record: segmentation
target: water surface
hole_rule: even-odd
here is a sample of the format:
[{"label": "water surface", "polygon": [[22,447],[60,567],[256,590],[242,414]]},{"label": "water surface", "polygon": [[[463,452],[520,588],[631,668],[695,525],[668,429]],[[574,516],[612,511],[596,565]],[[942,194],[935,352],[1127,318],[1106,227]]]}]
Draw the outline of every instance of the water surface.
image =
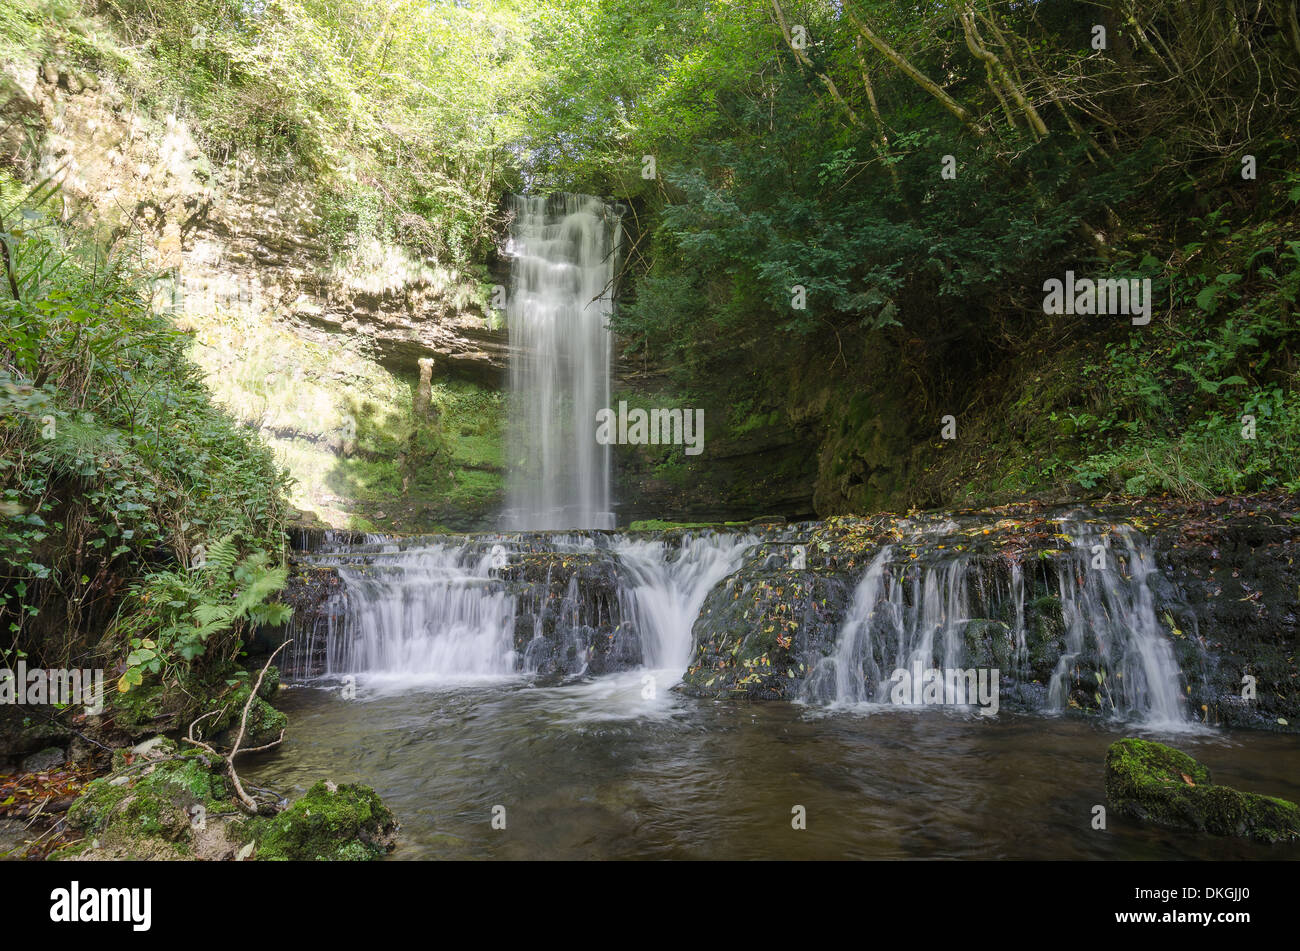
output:
[{"label": "water surface", "polygon": [[[288,687],[276,701],[290,715],[291,729],[282,749],[244,765],[240,775],[293,797],[321,778],[375,786],[403,825],[395,859],[811,859],[1175,859],[1300,858],[1300,846],[1276,846],[1148,828],[1111,814],[1106,832],[1091,829],[1092,806],[1105,802],[1102,765],[1108,745],[1134,728],[1070,718],[1001,714],[993,719],[951,710],[863,708],[832,711],[782,703],[752,704],[693,700],[665,690],[648,699],[644,671],[556,687],[538,687],[521,678],[421,682],[405,678],[361,678],[357,700],[343,700],[338,687]],[[1207,764],[1216,782],[1300,801],[1300,740],[1291,735],[1209,730],[1140,734],[1175,745]],[[806,808],[807,829],[791,829],[792,807]],[[506,830],[490,827],[494,805],[506,807]]]}]

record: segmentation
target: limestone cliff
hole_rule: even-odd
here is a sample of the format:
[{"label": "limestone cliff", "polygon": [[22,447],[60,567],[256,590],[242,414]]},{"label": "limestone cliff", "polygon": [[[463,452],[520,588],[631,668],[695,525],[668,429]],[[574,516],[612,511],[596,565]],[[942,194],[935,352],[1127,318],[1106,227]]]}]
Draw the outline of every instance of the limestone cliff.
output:
[{"label": "limestone cliff", "polygon": [[[173,312],[179,327],[194,334],[193,358],[207,371],[211,388],[239,419],[262,432],[299,483],[295,505],[336,527],[485,528],[500,502],[500,387],[506,360],[506,331],[484,306],[481,283],[393,244],[363,239],[341,249],[327,234],[323,188],[308,170],[252,153],[210,155],[181,105],[146,104],[112,74],[79,68],[57,48],[40,61],[7,63],[0,77],[0,162],[20,181],[56,180],[64,219],[83,225],[154,278],[156,301]],[[434,360],[432,399],[439,409],[436,432],[421,426],[413,402],[420,358]]]}]

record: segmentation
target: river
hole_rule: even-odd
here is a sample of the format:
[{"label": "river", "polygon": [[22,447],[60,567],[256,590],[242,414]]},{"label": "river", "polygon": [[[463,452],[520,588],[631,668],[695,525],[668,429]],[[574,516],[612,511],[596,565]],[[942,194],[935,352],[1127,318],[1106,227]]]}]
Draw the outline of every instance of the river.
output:
[{"label": "river", "polygon": [[[828,711],[795,704],[700,701],[667,690],[646,701],[641,674],[631,672],[558,687],[537,687],[523,677],[420,683],[409,678],[362,678],[355,699],[344,700],[338,687],[288,687],[277,701],[291,715],[291,733],[282,748],[242,767],[246,779],[292,797],[322,778],[373,785],[403,824],[396,859],[486,858],[503,859],[694,858],[719,859],[1175,859],[1300,858],[1300,845],[1278,846],[1159,830],[1110,814],[1105,831],[1092,829],[1093,805],[1104,803],[1103,764],[1107,745],[1134,730],[1079,718],[1002,713],[995,718],[935,709]],[[1290,735],[1191,728],[1176,734],[1139,733],[1180,747],[1209,766],[1217,782],[1300,801],[1300,744]],[[792,829],[794,806],[806,809],[806,830]],[[492,827],[493,806],[505,806],[505,829]]]}]

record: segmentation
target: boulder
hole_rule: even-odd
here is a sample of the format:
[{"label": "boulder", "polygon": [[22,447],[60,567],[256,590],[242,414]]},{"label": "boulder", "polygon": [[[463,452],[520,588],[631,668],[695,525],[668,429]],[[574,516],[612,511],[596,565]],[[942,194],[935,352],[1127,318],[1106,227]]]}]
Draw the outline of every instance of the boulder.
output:
[{"label": "boulder", "polygon": [[398,827],[396,820],[372,788],[362,785],[336,785],[331,782],[317,782],[307,793],[278,815],[253,822],[253,834],[257,844],[255,859],[281,861],[303,860],[364,861],[381,858],[395,847],[395,838]]},{"label": "boulder", "polygon": [[1226,836],[1243,836],[1267,842],[1288,842],[1300,840],[1300,806],[1285,800],[1241,791],[1212,783],[1209,770],[1190,756],[1163,744],[1127,737],[1112,744],[1107,753],[1105,771],[1106,796],[1111,809],[1130,818],[1168,828]]},{"label": "boulder", "polygon": [[46,771],[58,768],[66,762],[68,758],[65,750],[58,747],[48,747],[24,758],[22,762],[22,770],[29,773]]}]

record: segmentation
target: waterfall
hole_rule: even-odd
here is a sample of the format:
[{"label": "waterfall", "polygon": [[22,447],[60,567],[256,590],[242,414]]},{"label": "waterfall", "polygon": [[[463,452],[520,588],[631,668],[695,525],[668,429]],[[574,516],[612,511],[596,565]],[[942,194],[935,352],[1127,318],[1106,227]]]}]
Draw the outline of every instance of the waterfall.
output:
[{"label": "waterfall", "polygon": [[710,590],[738,568],[745,550],[758,540],[752,535],[705,534],[684,538],[672,559],[665,542],[623,538],[617,542],[616,548],[631,578],[631,585],[621,590],[625,612],[644,633],[642,638],[645,666],[681,673],[687,665],[692,647],[692,627]]},{"label": "waterfall", "polygon": [[1184,721],[1184,704],[1179,687],[1179,669],[1172,650],[1158,623],[1148,579],[1155,570],[1154,558],[1147,543],[1127,525],[1116,525],[1112,534],[1121,543],[1117,551],[1095,525],[1067,523],[1063,527],[1072,542],[1071,570],[1058,573],[1066,646],[1052,676],[1049,691],[1053,709],[1061,711],[1068,702],[1067,685],[1073,666],[1090,660],[1098,679],[1098,692],[1106,694],[1115,710],[1140,716],[1152,724],[1168,725]]},{"label": "waterfall", "polygon": [[[990,697],[1011,710],[1056,713],[1074,712],[1167,727],[1188,722],[1187,672],[1204,671],[1203,647],[1160,622],[1161,612],[1178,611],[1176,596],[1158,576],[1151,544],[1134,529],[1069,510],[1020,525],[967,517],[901,521],[863,546],[852,529],[840,539],[817,523],[734,531],[667,532],[650,535],[584,530],[396,538],[372,536],[301,553],[299,561],[330,570],[341,582],[314,613],[295,615],[294,645],[285,658],[286,677],[297,680],[352,674],[391,683],[526,676],[542,687],[627,672],[592,689],[629,700],[635,710],[646,673],[663,689],[685,679],[689,691],[735,690],[725,677],[757,662],[790,681],[786,695],[822,707],[903,703],[893,692],[898,671],[974,676],[981,698],[976,705],[968,692],[921,702],[966,703],[994,713]],[[772,596],[789,598],[789,611],[770,612]],[[744,641],[761,647],[737,654]],[[771,636],[779,614],[782,636]]]},{"label": "waterfall", "polygon": [[1126,525],[1102,526],[1063,518],[1057,524],[1069,547],[1041,565],[1044,572],[1055,575],[1057,597],[1039,597],[1032,631],[1027,620],[1024,570],[1017,560],[961,553],[950,536],[910,540],[916,551],[904,557],[899,545],[885,545],[876,553],[857,584],[833,653],[822,659],[806,679],[801,696],[808,702],[836,705],[891,702],[891,675],[898,670],[999,668],[1002,684],[1033,698],[1032,707],[1060,713],[1070,705],[1163,727],[1186,722],[1180,670],[1169,641],[1157,619],[1149,579],[1156,566],[1147,541]]},{"label": "waterfall", "polygon": [[609,406],[610,394],[612,290],[622,228],[615,208],[591,196],[562,194],[550,198],[520,197],[512,199],[514,218],[507,251],[512,260],[512,286],[506,308],[511,347],[510,382],[511,406],[505,527],[509,529],[614,528],[610,489],[610,450],[596,441],[596,411]]},{"label": "waterfall", "polygon": [[537,673],[570,676],[644,667],[680,676],[690,658],[692,625],[710,588],[739,567],[744,552],[757,540],[751,535],[705,532],[653,540],[614,533],[528,533],[426,539],[371,537],[361,544],[333,545],[300,556],[303,562],[335,570],[344,584],[321,614],[327,623],[295,626],[293,644],[285,659],[285,674],[293,680],[354,674],[417,681]]},{"label": "waterfall", "polygon": [[[514,672],[516,659],[512,647],[515,604],[499,580],[492,577],[493,552],[485,546],[445,542],[405,549],[394,540],[382,539],[311,557],[313,562],[334,567],[344,585],[333,606],[316,672],[331,675],[362,673],[400,677],[468,677],[499,676]],[[309,638],[298,635],[285,667],[299,677],[313,671]]]}]

